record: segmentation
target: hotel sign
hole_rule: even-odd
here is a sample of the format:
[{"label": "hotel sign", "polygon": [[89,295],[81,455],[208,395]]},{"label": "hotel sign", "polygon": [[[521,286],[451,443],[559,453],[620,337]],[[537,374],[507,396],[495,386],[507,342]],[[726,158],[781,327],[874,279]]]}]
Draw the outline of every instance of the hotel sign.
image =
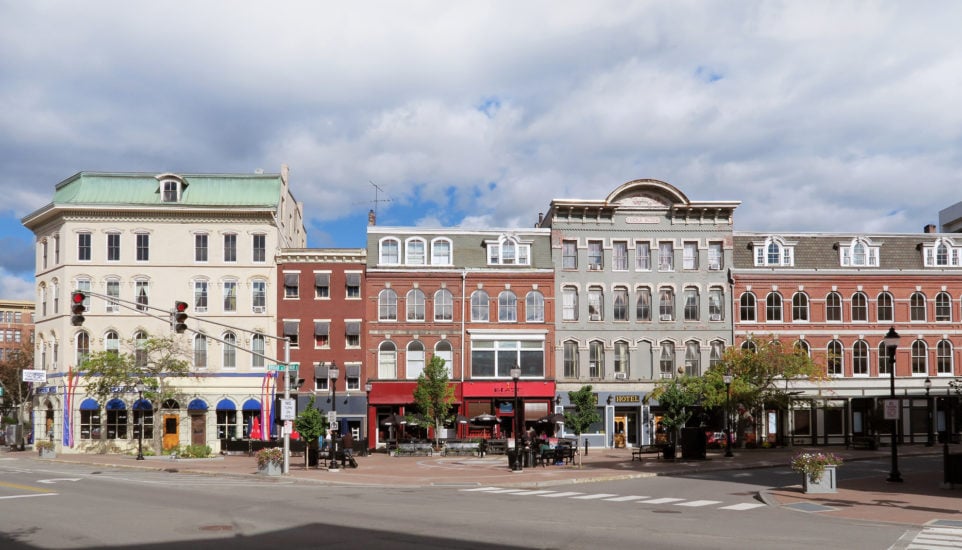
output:
[{"label": "hotel sign", "polygon": [[628,395],[614,395],[614,403],[641,403],[640,395],[634,394],[630,394]]}]

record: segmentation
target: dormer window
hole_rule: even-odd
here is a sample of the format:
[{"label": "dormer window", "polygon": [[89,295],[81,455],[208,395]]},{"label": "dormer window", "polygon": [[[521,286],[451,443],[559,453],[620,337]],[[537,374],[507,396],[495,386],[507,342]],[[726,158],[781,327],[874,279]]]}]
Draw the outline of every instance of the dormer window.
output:
[{"label": "dormer window", "polygon": [[755,266],[794,266],[794,243],[789,243],[778,237],[769,237],[765,241],[753,243],[755,262]]},{"label": "dormer window", "polygon": [[945,238],[941,238],[932,243],[923,243],[922,247],[925,267],[959,267],[962,263],[962,246],[957,246],[951,239]]},{"label": "dormer window", "polygon": [[159,181],[159,191],[163,203],[176,203],[181,201],[183,194],[186,190],[188,184],[181,178],[173,174],[164,174],[156,177]]},{"label": "dormer window", "polygon": [[858,267],[862,266],[875,267],[879,267],[879,255],[880,247],[863,238],[856,238],[851,241],[846,243],[838,243],[838,245],[841,266],[853,266]]},{"label": "dormer window", "polygon": [[497,241],[487,241],[488,261],[488,265],[530,265],[530,241],[522,241],[513,236],[506,236],[502,235]]}]

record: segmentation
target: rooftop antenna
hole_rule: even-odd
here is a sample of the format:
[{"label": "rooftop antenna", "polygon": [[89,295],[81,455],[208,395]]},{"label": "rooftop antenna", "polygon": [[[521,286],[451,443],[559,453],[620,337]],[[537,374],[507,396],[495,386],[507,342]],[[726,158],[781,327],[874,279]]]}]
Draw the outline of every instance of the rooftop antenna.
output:
[{"label": "rooftop antenna", "polygon": [[393,200],[389,198],[380,198],[381,193],[387,194],[380,186],[369,180],[370,185],[374,186],[375,192],[375,198],[373,201],[369,201],[360,203],[353,203],[356,204],[363,204],[372,203],[374,204],[373,211],[376,217],[378,203],[383,202],[390,202]]}]

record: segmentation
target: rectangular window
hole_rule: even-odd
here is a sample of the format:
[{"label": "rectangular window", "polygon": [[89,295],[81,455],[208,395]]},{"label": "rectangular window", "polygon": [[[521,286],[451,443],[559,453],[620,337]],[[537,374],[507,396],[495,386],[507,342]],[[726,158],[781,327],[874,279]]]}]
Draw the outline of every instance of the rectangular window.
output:
[{"label": "rectangular window", "polygon": [[612,259],[612,269],[618,271],[628,271],[628,246],[627,242],[613,242]]},{"label": "rectangular window", "polygon": [[330,347],[329,331],[330,323],[327,321],[314,321],[314,347],[317,349],[326,349]]},{"label": "rectangular window", "polygon": [[719,289],[709,289],[709,321],[720,321],[724,320],[724,313],[723,290]]},{"label": "rectangular window", "polygon": [[651,250],[650,243],[636,243],[636,270],[640,270],[647,271],[651,269]]},{"label": "rectangular window", "polygon": [[111,299],[119,298],[120,292],[120,282],[117,280],[108,280],[106,283],[106,293],[109,298],[106,302],[105,307],[106,307],[105,312],[115,313],[119,311],[119,303]]},{"label": "rectangular window", "polygon": [[208,303],[208,285],[207,281],[194,281],[194,308],[196,312],[203,313],[207,311]]},{"label": "rectangular window", "polygon": [[143,233],[136,234],[136,261],[149,261],[149,234]]},{"label": "rectangular window", "polygon": [[315,299],[328,299],[330,296],[330,273],[315,273]]},{"label": "rectangular window", "polygon": [[120,233],[107,233],[107,261],[120,261]]},{"label": "rectangular window", "polygon": [[299,323],[296,321],[284,321],[283,324],[284,336],[288,338],[290,342],[290,347],[295,348],[299,346],[299,342],[298,333]]},{"label": "rectangular window", "polygon": [[724,266],[722,242],[710,242],[708,250],[708,270],[721,270]]},{"label": "rectangular window", "polygon": [[613,305],[613,317],[615,321],[628,321],[628,290],[625,288],[614,288]]},{"label": "rectangular window", "polygon": [[101,414],[99,409],[97,410],[81,410],[80,425],[80,440],[101,440]]},{"label": "rectangular window", "polygon": [[361,274],[359,273],[346,273],[346,298],[351,299],[355,299],[360,298]]},{"label": "rectangular window", "polygon": [[208,234],[195,234],[195,262],[208,262]]},{"label": "rectangular window", "polygon": [[600,321],[604,320],[603,311],[603,290],[596,288],[592,288],[588,290],[588,301],[589,321]]},{"label": "rectangular window", "polygon": [[659,271],[674,271],[674,252],[673,243],[669,242],[664,242],[659,244]]},{"label": "rectangular window", "polygon": [[636,321],[651,321],[651,290],[647,288],[640,288],[637,290],[636,315]]},{"label": "rectangular window", "polygon": [[91,261],[91,234],[87,232],[78,233],[78,261]]},{"label": "rectangular window", "polygon": [[236,312],[237,308],[237,281],[225,281],[223,284],[223,299],[224,297],[223,308],[224,312]]},{"label": "rectangular window", "polygon": [[266,282],[261,280],[252,282],[252,305],[254,313],[262,313],[266,311]]},{"label": "rectangular window", "polygon": [[299,296],[299,273],[283,273],[284,281],[284,295],[285,299],[297,299]]},{"label": "rectangular window", "polygon": [[252,236],[252,260],[256,263],[262,263],[266,261],[266,235],[262,234],[256,234]]},{"label": "rectangular window", "polygon": [[431,265],[452,265],[451,255],[450,242],[445,240],[440,240],[432,243]]},{"label": "rectangular window", "polygon": [[147,311],[147,307],[149,306],[149,282],[140,280],[135,282],[135,297],[138,305],[137,308],[140,311]]},{"label": "rectangular window", "polygon": [[589,270],[601,270],[603,265],[603,245],[602,241],[588,241],[588,266]]},{"label": "rectangular window", "polygon": [[224,262],[237,262],[237,238],[236,234],[224,234]]},{"label": "rectangular window", "polygon": [[699,295],[697,289],[685,289],[685,296],[684,317],[686,321],[699,321],[699,311],[700,307],[699,302]]},{"label": "rectangular window", "polygon": [[577,241],[571,240],[566,240],[562,242],[562,269],[577,269],[578,265],[577,258]]},{"label": "rectangular window", "polygon": [[698,247],[697,242],[685,242],[683,246],[683,268],[687,270],[694,270],[698,269]]},{"label": "rectangular window", "polygon": [[360,348],[360,326],[361,324],[359,320],[353,321],[345,321],[345,347],[350,348]]},{"label": "rectangular window", "polygon": [[578,321],[578,307],[577,290],[570,288],[564,288],[562,291],[563,304],[562,309],[562,319],[565,321]]}]

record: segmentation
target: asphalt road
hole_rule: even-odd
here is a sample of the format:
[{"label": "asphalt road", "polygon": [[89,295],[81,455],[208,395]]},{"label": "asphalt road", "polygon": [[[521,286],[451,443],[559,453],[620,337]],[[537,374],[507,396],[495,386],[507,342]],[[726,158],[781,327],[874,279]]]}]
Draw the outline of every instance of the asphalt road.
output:
[{"label": "asphalt road", "polygon": [[[550,487],[530,490],[472,485],[425,488],[329,487],[310,483],[160,472],[104,469],[80,465],[54,464],[29,458],[0,459],[0,548],[216,548],[460,548],[682,548],[877,549],[895,547],[908,534],[905,527],[882,524],[858,523],[765,506],[754,497],[760,489],[797,482],[788,468],[722,472],[682,477],[663,477]],[[875,475],[878,464],[852,465],[843,468],[844,475]]]}]

